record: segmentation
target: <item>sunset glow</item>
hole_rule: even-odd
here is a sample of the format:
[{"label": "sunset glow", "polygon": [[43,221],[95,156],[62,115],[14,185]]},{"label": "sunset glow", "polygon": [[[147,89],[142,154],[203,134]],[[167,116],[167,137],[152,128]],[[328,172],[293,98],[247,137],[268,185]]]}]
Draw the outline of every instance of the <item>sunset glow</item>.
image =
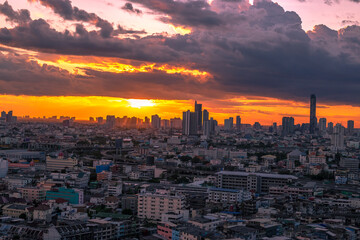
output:
[{"label": "sunset glow", "polygon": [[[357,39],[359,17],[357,13],[360,5],[353,2],[280,0],[275,2],[267,1],[232,1],[206,0],[196,3],[185,1],[125,1],[111,2],[74,0],[63,5],[44,0],[9,0],[1,4],[7,11],[1,12],[0,19],[4,24],[0,44],[1,63],[4,67],[0,69],[0,86],[3,109],[16,111],[20,115],[40,116],[63,115],[72,115],[80,119],[87,119],[91,116],[112,114],[145,117],[156,113],[166,118],[181,117],[181,111],[193,110],[193,101],[198,100],[211,112],[211,116],[222,122],[224,118],[238,114],[248,123],[259,121],[265,124],[280,122],[283,116],[293,115],[297,123],[308,122],[308,96],[314,92],[318,97],[320,105],[318,111],[319,117],[326,117],[335,122],[344,122],[350,118],[360,123],[357,89],[359,50],[351,39]],[[316,9],[324,9],[324,16],[320,16]],[[275,16],[272,23],[266,16]],[[19,13],[28,11],[29,15]],[[339,79],[346,81],[339,84]]]}]

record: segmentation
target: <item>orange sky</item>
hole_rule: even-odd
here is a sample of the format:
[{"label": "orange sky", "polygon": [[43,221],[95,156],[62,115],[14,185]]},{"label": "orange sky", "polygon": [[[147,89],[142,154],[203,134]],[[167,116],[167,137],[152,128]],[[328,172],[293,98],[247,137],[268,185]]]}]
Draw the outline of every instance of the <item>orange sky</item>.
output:
[{"label": "orange sky", "polygon": [[[221,124],[225,118],[240,115],[243,123],[253,123],[257,121],[263,124],[281,123],[282,116],[293,116],[296,123],[307,123],[309,119],[309,102],[298,102],[258,96],[244,97],[240,96],[236,98],[227,95],[220,99],[216,96],[212,99],[194,95],[191,91],[183,98],[188,100],[137,99],[116,98],[107,96],[125,96],[120,94],[115,95],[108,89],[110,95],[98,96],[80,96],[84,94],[79,92],[78,96],[71,96],[72,92],[67,96],[39,96],[13,95],[5,94],[9,89],[3,89],[0,96],[0,110],[14,110],[14,115],[21,116],[29,115],[33,117],[68,116],[73,116],[81,120],[86,120],[90,117],[113,115],[120,116],[136,116],[142,118],[156,114],[164,118],[181,117],[182,111],[193,110],[194,98],[203,104],[203,109],[207,109],[214,118]],[[54,66],[67,73],[69,78],[76,76],[87,77],[86,70],[90,69],[103,73],[145,73],[150,71],[161,72],[174,76],[180,75],[185,76],[186,81],[195,81],[194,86],[201,88],[202,84],[212,82],[215,77],[210,74],[211,68],[206,71],[194,68],[192,61],[185,65],[177,65],[173,62],[168,63],[159,61],[158,63],[130,59],[89,56],[79,56],[52,54],[48,51],[40,52],[6,46],[0,44],[0,52],[6,56],[12,55],[26,58],[27,63],[34,61],[40,66],[44,64]],[[189,34],[194,30],[189,27],[181,27],[159,21],[158,16],[143,8],[144,15],[139,16],[120,10],[125,1],[114,2],[108,5],[103,1],[72,0],[73,4],[80,8],[95,13],[111,22],[114,27],[119,23],[128,29],[145,30],[149,36],[156,34],[172,35],[177,34]],[[318,1],[278,0],[277,2],[287,10],[298,12],[302,20],[304,30],[310,30],[315,24],[324,23],[336,29],[343,27],[343,22],[357,22],[360,18],[356,13],[360,7],[360,3],[356,5],[350,1],[331,6]],[[30,9],[32,19],[43,18],[47,20],[51,27],[61,32],[67,30],[75,32],[75,21],[66,21],[45,6],[38,4],[38,1],[16,0],[9,0],[10,4],[17,10],[23,8]],[[347,120],[355,120],[355,124],[360,126],[360,107],[345,105],[325,105],[319,96],[318,101],[317,118],[326,117],[328,121],[345,124]],[[6,27],[13,28],[16,24],[10,21],[5,21],[6,17],[0,15],[0,20]],[[135,89],[131,96],[138,98],[144,97]],[[97,29],[89,23],[83,23],[88,30]],[[213,94],[217,85],[210,85],[209,95]],[[176,99],[180,99],[177,95],[172,97]],[[25,81],[18,84],[24,86]],[[101,82],[93,88],[101,86]],[[321,7],[323,11],[318,11]]]},{"label": "orange sky", "polygon": [[[182,111],[193,110],[193,100],[140,100],[90,96],[86,97],[62,96],[64,97],[47,97],[0,95],[0,100],[2,104],[1,110],[9,111],[13,110],[15,115],[20,116],[29,115],[33,117],[68,116],[74,116],[79,120],[86,120],[90,117],[105,116],[107,115],[126,116],[130,117],[135,116],[142,118],[156,114],[163,118],[181,117]],[[201,101],[203,108],[209,110],[211,118],[212,116],[222,124],[224,119],[233,116],[240,115],[243,123],[254,123],[256,120],[265,125],[274,122],[281,124],[281,118],[284,116],[293,116],[296,123],[308,122],[309,107],[307,103],[287,101],[276,99],[259,97],[258,99],[254,98],[249,99],[245,98],[211,101]],[[317,118],[326,117],[330,122],[346,124],[347,120],[353,119],[357,122],[354,124],[360,124],[360,108],[345,105],[329,106],[322,105],[318,103]]]}]

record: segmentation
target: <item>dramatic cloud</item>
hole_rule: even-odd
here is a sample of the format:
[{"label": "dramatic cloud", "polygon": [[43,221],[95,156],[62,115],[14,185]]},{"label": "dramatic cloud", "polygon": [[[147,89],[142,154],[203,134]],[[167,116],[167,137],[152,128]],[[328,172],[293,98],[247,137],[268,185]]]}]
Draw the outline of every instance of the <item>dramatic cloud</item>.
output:
[{"label": "dramatic cloud", "polygon": [[12,7],[9,5],[7,1],[5,1],[4,4],[0,4],[0,13],[6,16],[8,21],[11,21],[22,24],[27,22],[31,20],[29,11],[25,9],[18,11],[14,11]]},{"label": "dramatic cloud", "polygon": [[220,18],[214,11],[210,10],[210,6],[207,1],[203,0],[187,1],[163,0],[150,0],[146,1],[138,0],[131,0],[132,2],[141,4],[145,7],[155,12],[168,15],[170,18],[164,16],[159,19],[166,23],[170,23],[175,25],[186,26],[204,26],[206,27],[219,26],[222,22]]},{"label": "dramatic cloud", "polygon": [[[0,28],[0,44],[47,53],[67,55],[111,57],[144,61],[149,64],[165,64],[208,72],[212,78],[206,82],[196,81],[196,77],[182,74],[172,74],[153,69],[148,72],[126,72],[118,73],[102,71],[86,68],[87,77],[74,81],[85,87],[82,91],[80,87],[69,87],[61,91],[53,87],[46,90],[52,93],[61,95],[65,92],[82,94],[127,97],[147,97],[189,99],[197,94],[207,98],[226,98],[240,96],[262,96],[296,100],[306,100],[311,93],[316,93],[323,101],[334,103],[347,103],[355,105],[360,104],[360,84],[358,76],[360,75],[360,26],[351,26],[335,31],[324,25],[316,25],[312,31],[306,32],[302,29],[300,17],[294,12],[285,11],[281,6],[270,1],[255,1],[253,7],[246,1],[233,1],[215,0],[210,4],[206,1],[192,1],[156,0],[143,1],[135,0],[129,1],[139,4],[157,14],[161,21],[175,26],[190,27],[191,33],[184,35],[172,35],[162,34],[146,35],[145,31],[124,30],[120,25],[116,30],[108,21],[72,6],[70,1],[39,0],[42,4],[47,6],[66,20],[77,21],[75,32],[59,32],[43,19],[27,20],[26,24],[19,24],[12,28]],[[93,16],[100,31],[91,31],[86,29],[81,21],[91,21],[89,16]],[[121,34],[140,34],[140,36],[126,38],[117,36]],[[30,90],[19,88],[18,92],[23,91],[28,95]],[[71,74],[65,78],[78,79]],[[30,78],[29,82],[36,82],[36,78]],[[63,81],[53,77],[51,81]]]},{"label": "dramatic cloud", "polygon": [[[26,95],[39,96],[49,96],[68,95],[75,96],[90,95],[107,96],[131,98],[135,97],[143,98],[181,99],[184,97],[188,98],[197,94],[203,88],[204,84],[199,83],[196,78],[188,75],[176,74],[169,74],[164,71],[151,69],[147,72],[140,72],[136,75],[129,72],[119,73],[103,72],[90,69],[82,69],[87,75],[78,75],[72,74],[65,70],[45,64],[41,65],[25,56],[20,56],[10,53],[6,54],[0,53],[0,90],[2,94]],[[212,82],[207,83],[209,94],[220,97],[221,92],[215,91],[216,87]]]},{"label": "dramatic cloud", "polygon": [[130,12],[138,14],[141,14],[142,12],[141,10],[137,9],[135,9],[131,3],[127,2],[122,8],[122,9],[127,11]]}]

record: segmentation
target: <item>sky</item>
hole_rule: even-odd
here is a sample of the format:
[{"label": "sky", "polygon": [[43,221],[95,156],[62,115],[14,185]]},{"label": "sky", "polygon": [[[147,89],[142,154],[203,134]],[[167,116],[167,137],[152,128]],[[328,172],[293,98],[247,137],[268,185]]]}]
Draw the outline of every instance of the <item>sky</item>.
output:
[{"label": "sky", "polygon": [[330,121],[346,124],[349,119],[355,120],[355,126],[360,124],[360,39],[360,0],[354,0],[169,0],[10,0],[0,1],[0,110],[13,110],[15,115],[22,116],[28,115],[37,117],[58,115],[74,116],[78,119],[108,115],[145,117],[156,113],[165,118],[180,117],[182,111],[193,108],[194,99],[201,102],[210,115],[221,122],[230,116],[240,115],[245,123],[260,122],[264,124],[280,123],[283,116],[293,116],[296,123],[309,122],[309,94],[316,93],[318,102],[317,118],[326,117]]}]

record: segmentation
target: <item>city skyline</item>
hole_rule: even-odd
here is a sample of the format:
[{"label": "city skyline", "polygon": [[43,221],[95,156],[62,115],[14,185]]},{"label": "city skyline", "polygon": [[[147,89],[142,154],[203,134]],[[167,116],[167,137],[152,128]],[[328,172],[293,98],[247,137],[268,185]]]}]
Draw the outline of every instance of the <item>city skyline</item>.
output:
[{"label": "city skyline", "polygon": [[[113,118],[113,127],[115,124],[115,118],[125,118],[130,119],[135,118],[143,121],[142,124],[144,123],[154,128],[160,128],[162,125],[161,121],[163,120],[167,121],[175,119],[179,119],[183,120],[182,126],[183,134],[188,135],[196,134],[205,131],[204,126],[210,127],[210,121],[214,129],[214,120],[216,125],[224,126],[226,130],[234,129],[239,130],[241,125],[251,124],[257,125],[261,124],[265,126],[276,126],[278,122],[277,121],[273,121],[268,124],[259,122],[258,120],[253,123],[243,122],[240,113],[233,113],[237,116],[232,115],[228,118],[223,118],[223,124],[213,117],[211,113],[207,109],[203,108],[203,104],[195,100],[193,104],[193,111],[188,109],[180,114],[180,117],[176,116],[165,118],[163,118],[156,113],[150,115],[151,119],[147,115],[143,117],[122,115],[108,114],[105,116],[91,116],[86,119],[78,119],[74,116],[66,115],[58,115],[35,117],[27,115],[25,116],[20,116],[20,119],[32,119],[59,120],[70,119],[84,121],[96,122],[102,124],[109,118]],[[293,134],[296,125],[309,124],[309,130],[310,134],[320,133],[326,130],[330,125],[339,124],[345,127],[345,123],[347,123],[347,129],[354,129],[355,121],[349,119],[345,122],[333,122],[325,117],[321,117],[318,122],[316,115],[317,108],[316,101],[316,95],[311,93],[310,98],[310,115],[309,113],[310,118],[309,122],[305,122],[295,121],[294,117],[290,114],[284,114],[282,117],[280,122],[283,128],[282,135]],[[153,101],[143,100],[139,99],[127,100],[129,107],[140,109],[144,107],[152,107],[157,104]],[[6,116],[6,112],[3,110],[2,115]],[[102,118],[100,123],[97,118]],[[12,114],[13,110],[8,111]],[[325,124],[328,122],[329,125]]]},{"label": "city skyline", "polygon": [[[359,123],[360,115],[357,81],[359,73],[358,48],[350,39],[359,39],[358,14],[360,6],[356,1],[316,1],[280,0],[276,2],[266,1],[232,1],[224,3],[219,0],[208,1],[198,0],[197,5],[187,1],[155,0],[144,2],[135,0],[113,2],[73,0],[50,1],[46,0],[9,0],[0,2],[0,19],[4,23],[0,37],[1,66],[0,70],[2,94],[0,98],[4,109],[12,109],[21,115],[48,116],[64,114],[75,115],[79,119],[86,119],[92,115],[105,115],[120,112],[124,115],[147,115],[160,109],[163,117],[179,116],[174,107],[185,104],[180,113],[197,100],[207,105],[219,122],[239,111],[247,122],[280,122],[283,115],[294,115],[296,121],[305,122],[307,96],[315,91],[321,99],[318,116],[330,118],[335,122],[345,123],[349,117]],[[134,99],[147,105],[139,111],[135,104],[127,104]],[[217,41],[217,36],[222,36],[222,42]]]}]

